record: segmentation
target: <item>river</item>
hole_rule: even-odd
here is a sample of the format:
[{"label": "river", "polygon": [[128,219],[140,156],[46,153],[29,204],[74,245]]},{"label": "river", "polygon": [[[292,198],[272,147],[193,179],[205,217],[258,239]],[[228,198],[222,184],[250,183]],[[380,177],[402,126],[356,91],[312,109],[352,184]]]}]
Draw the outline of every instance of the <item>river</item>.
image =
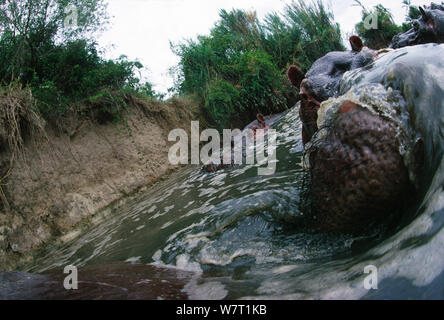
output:
[{"label": "river", "polygon": [[[257,176],[257,165],[243,165],[213,173],[207,173],[194,166],[183,168],[144,194],[133,200],[115,214],[64,245],[49,247],[21,271],[35,274],[61,270],[67,265],[94,268],[119,262],[129,268],[144,265],[155,269],[185,272],[186,276],[168,275],[170,281],[183,282],[179,292],[192,299],[444,299],[444,163],[443,159],[444,123],[443,67],[444,63],[444,45],[425,45],[402,49],[387,54],[365,69],[346,74],[341,89],[343,94],[356,85],[380,83],[402,93],[415,130],[421,134],[425,143],[425,170],[417,191],[418,199],[405,213],[405,218],[358,235],[314,232],[302,226],[307,198],[308,177],[303,165],[304,153],[300,129],[301,125],[297,107],[290,109],[271,125],[278,132],[276,174],[269,176]],[[377,289],[366,288],[364,284],[369,274],[364,272],[367,266],[375,266],[377,271]],[[175,298],[171,295],[162,298]]]}]

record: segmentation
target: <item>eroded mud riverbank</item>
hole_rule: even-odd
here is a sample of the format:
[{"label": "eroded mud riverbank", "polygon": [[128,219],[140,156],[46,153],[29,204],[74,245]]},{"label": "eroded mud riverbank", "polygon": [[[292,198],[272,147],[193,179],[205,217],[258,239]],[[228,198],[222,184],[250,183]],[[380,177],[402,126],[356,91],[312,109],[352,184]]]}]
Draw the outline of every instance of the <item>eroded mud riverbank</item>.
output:
[{"label": "eroded mud riverbank", "polygon": [[[25,161],[17,161],[3,189],[10,205],[10,210],[3,208],[0,213],[0,270],[13,270],[18,264],[31,261],[34,251],[53,241],[65,241],[71,238],[84,226],[96,223],[129,197],[158,181],[178,168],[167,161],[169,147],[167,139],[169,130],[190,122],[192,118],[191,108],[176,101],[168,105],[160,103],[133,105],[123,121],[101,125],[88,121],[77,121],[70,132],[60,132],[47,128],[47,137],[38,140],[38,146],[27,145],[24,153]],[[5,151],[1,155],[3,163],[8,161],[9,154]]]}]

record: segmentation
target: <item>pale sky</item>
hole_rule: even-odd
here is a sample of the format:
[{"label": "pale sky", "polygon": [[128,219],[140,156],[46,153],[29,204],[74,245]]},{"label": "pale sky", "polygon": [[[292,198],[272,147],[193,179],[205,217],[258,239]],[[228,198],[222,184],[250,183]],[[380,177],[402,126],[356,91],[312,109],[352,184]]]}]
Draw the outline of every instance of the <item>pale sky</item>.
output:
[{"label": "pale sky", "polygon": [[[144,78],[152,83],[156,91],[165,93],[173,83],[168,73],[169,68],[177,65],[179,59],[171,52],[169,42],[177,43],[190,38],[195,39],[198,34],[207,34],[217,20],[221,9],[231,10],[232,8],[256,11],[259,19],[263,18],[266,14],[274,11],[281,12],[285,5],[292,2],[292,0],[108,0],[108,10],[111,17],[111,23],[108,29],[99,39],[100,46],[106,49],[106,58],[117,58],[123,54],[127,56],[132,60],[138,59],[146,68],[142,73]],[[339,23],[344,36],[353,32],[354,25],[361,20],[361,8],[356,6],[354,0],[324,0],[325,4],[334,10],[335,21]],[[368,9],[380,3],[392,11],[396,23],[403,23],[406,13],[406,9],[402,4],[402,0],[363,0],[361,1]],[[417,5],[430,4],[431,0],[411,0],[412,4]]]}]

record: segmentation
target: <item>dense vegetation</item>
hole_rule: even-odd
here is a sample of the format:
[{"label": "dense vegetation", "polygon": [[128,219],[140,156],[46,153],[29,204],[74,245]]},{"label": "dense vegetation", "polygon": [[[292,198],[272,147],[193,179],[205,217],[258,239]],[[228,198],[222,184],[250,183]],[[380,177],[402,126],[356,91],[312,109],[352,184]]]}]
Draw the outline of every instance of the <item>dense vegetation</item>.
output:
[{"label": "dense vegetation", "polygon": [[220,19],[206,36],[198,36],[197,41],[189,40],[181,44],[172,45],[173,50],[180,58],[175,90],[180,94],[192,94],[198,97],[199,103],[203,106],[209,120],[220,129],[245,124],[253,119],[258,111],[267,114],[284,110],[295,102],[295,91],[286,80],[285,73],[289,64],[296,64],[307,70],[314,61],[331,51],[345,49],[342,43],[339,25],[334,22],[332,13],[328,11],[320,0],[309,5],[299,1],[286,6],[283,14],[271,13],[263,21],[259,21],[254,12],[247,12],[240,10],[220,11]]},{"label": "dense vegetation", "polygon": [[[355,25],[356,32],[364,41],[365,45],[373,49],[378,49],[387,48],[391,43],[394,36],[402,32],[409,30],[412,26],[412,20],[419,18],[420,14],[419,7],[411,5],[410,0],[404,0],[403,3],[409,9],[406,18],[406,22],[401,25],[397,25],[394,21],[391,12],[381,4],[376,5],[373,9],[368,9],[358,0],[354,0],[358,5],[362,7],[362,21]],[[368,25],[374,23],[377,28],[373,28]],[[370,17],[376,17],[374,22]]]},{"label": "dense vegetation", "polygon": [[7,156],[0,159],[0,208],[8,210],[9,204],[3,188],[17,159],[24,158],[23,148],[25,140],[36,142],[45,132],[45,122],[66,132],[72,122],[80,118],[88,118],[103,123],[121,119],[129,94],[141,94],[151,97],[155,95],[149,83],[141,84],[134,71],[143,67],[140,63],[129,61],[123,57],[116,60],[103,60],[93,36],[105,26],[107,21],[106,6],[103,0],[0,0],[0,152],[8,151]]},{"label": "dense vegetation", "polygon": [[[255,13],[239,10],[221,11],[219,20],[207,35],[172,46],[173,51],[181,58],[176,71],[176,83],[172,91],[179,95],[195,96],[208,122],[220,128],[242,125],[255,118],[257,111],[265,114],[282,111],[295,103],[297,98],[295,90],[286,79],[285,72],[290,64],[298,65],[307,71],[314,61],[332,50],[344,50],[339,25],[335,23],[331,11],[319,0],[309,3],[300,0],[286,6],[282,13],[271,13],[260,22]],[[89,114],[102,121],[118,120],[128,93],[160,98],[148,83],[141,83],[134,71],[143,67],[138,61],[129,61],[124,56],[115,60],[103,59],[93,36],[107,25],[107,20],[105,0],[0,0],[0,86],[10,88],[11,84],[30,89],[40,115],[52,123],[68,114],[80,115]],[[393,35],[412,25],[407,23],[402,26],[395,25],[389,11],[380,4],[372,10],[363,9],[363,19],[376,10],[378,14],[378,30],[365,30],[362,22],[356,26],[357,32],[371,48],[387,47]],[[409,18],[416,18],[419,13],[418,8],[410,6],[409,0],[404,0],[406,5],[410,7]],[[74,17],[74,6],[77,10]]]},{"label": "dense vegetation", "polygon": [[[150,84],[141,84],[134,71],[143,67],[140,63],[129,61],[123,56],[117,60],[106,60],[102,58],[93,35],[107,24],[106,6],[103,0],[37,0],[31,1],[19,0],[0,1],[0,83],[4,85],[15,83],[31,88],[33,96],[37,101],[38,112],[48,120],[56,120],[67,112],[76,109],[83,113],[92,111],[95,115],[99,114],[110,120],[118,118],[123,105],[122,94],[129,90],[140,92],[154,97]],[[109,103],[93,103],[98,99],[105,99]]]}]

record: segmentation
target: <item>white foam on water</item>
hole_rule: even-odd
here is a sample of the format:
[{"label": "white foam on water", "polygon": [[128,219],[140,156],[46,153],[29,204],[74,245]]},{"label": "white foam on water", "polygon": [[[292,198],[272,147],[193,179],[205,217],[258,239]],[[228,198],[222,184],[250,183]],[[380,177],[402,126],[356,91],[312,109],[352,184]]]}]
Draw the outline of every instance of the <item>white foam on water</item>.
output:
[{"label": "white foam on water", "polygon": [[125,261],[126,263],[130,263],[134,264],[140,262],[140,261],[142,257],[140,256],[136,256],[138,257],[133,257],[129,258],[126,260]]},{"label": "white foam on water", "polygon": [[194,278],[186,285],[182,291],[186,293],[191,300],[221,300],[225,298],[228,294],[228,292],[223,284],[219,282],[207,282],[202,284],[198,284],[198,279]]},{"label": "white foam on water", "polygon": [[297,268],[297,266],[295,265],[284,265],[286,266],[281,266],[273,269],[271,272],[276,275],[278,274],[282,274],[287,273]]},{"label": "white foam on water", "polygon": [[176,267],[179,269],[186,271],[194,272],[199,274],[203,273],[203,272],[199,263],[190,261],[190,256],[187,254],[182,254],[176,257]]},{"label": "white foam on water", "polygon": [[160,229],[163,229],[161,230],[165,229],[173,224],[174,224],[175,221],[170,221],[168,222],[163,225],[162,225]]}]

